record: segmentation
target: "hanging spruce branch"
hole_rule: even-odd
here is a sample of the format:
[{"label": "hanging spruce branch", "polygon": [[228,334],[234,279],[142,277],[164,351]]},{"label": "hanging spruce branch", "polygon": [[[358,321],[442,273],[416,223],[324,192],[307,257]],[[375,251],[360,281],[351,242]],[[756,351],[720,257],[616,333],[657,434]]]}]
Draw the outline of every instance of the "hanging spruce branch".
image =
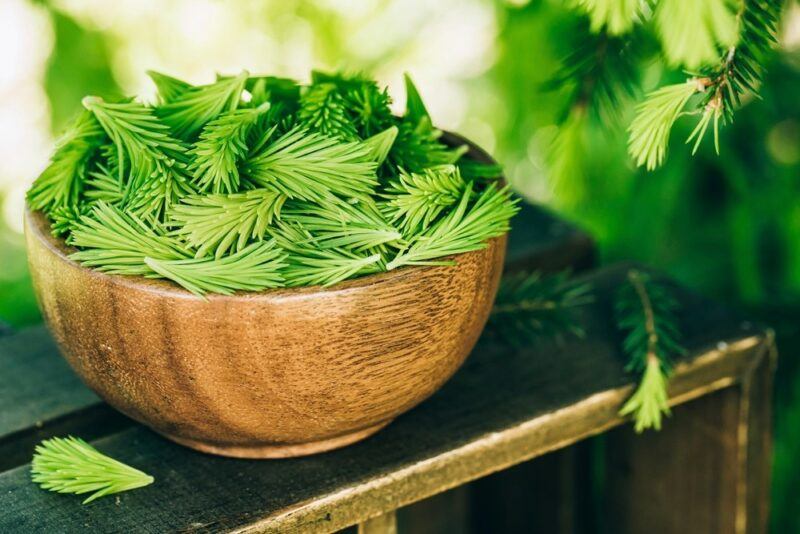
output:
[{"label": "hanging spruce branch", "polygon": [[[742,0],[741,8],[735,17],[736,39],[721,51],[721,57],[716,66],[700,68],[686,83],[668,86],[652,91],[638,107],[636,116],[630,128],[629,151],[638,165],[645,165],[649,171],[664,163],[670,131],[679,115],[699,115],[698,123],[687,139],[687,143],[693,143],[692,154],[696,152],[709,127],[713,126],[714,149],[719,153],[719,125],[731,123],[734,112],[746,95],[756,95],[763,75],[763,65],[766,57],[777,42],[777,27],[780,19],[782,2],[775,0]],[[693,34],[689,34],[686,46],[695,45]],[[723,15],[714,15],[714,20]],[[695,95],[701,95],[696,99],[691,99]],[[692,16],[702,16],[695,12]],[[703,63],[699,58],[695,63]]]},{"label": "hanging spruce branch", "polygon": [[155,482],[153,477],[101,453],[83,440],[70,436],[66,438],[54,438],[46,440],[36,446],[31,466],[31,479],[45,490],[61,493],[81,494],[92,493],[82,503],[87,504],[101,497],[147,486]]},{"label": "hanging spruce branch", "polygon": [[560,338],[566,334],[583,337],[584,333],[576,316],[577,310],[593,301],[591,285],[586,283],[576,283],[569,280],[569,271],[545,276],[539,272],[521,272],[503,276],[487,327],[487,334],[492,338],[499,339],[506,343],[519,347],[531,344],[543,338]]},{"label": "hanging spruce branch", "polygon": [[640,375],[640,382],[635,392],[618,413],[623,416],[633,416],[637,433],[649,428],[660,429],[663,414],[669,415],[667,384],[673,357],[683,353],[683,348],[678,344],[679,332],[675,315],[678,305],[664,285],[654,281],[648,275],[632,269],[627,274],[625,285],[617,292],[615,307],[618,328],[626,334],[623,347],[629,359],[626,370]]}]

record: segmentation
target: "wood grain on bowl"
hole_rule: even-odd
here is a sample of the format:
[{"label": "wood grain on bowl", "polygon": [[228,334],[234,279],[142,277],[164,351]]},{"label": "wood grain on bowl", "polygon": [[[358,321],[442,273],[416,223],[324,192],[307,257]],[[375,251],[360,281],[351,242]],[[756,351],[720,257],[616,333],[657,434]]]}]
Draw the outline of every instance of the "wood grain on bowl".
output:
[{"label": "wood grain on bowl", "polygon": [[282,457],[314,453],[342,446],[370,435],[435,392],[459,367],[477,340],[489,314],[501,274],[506,245],[506,236],[491,240],[485,249],[456,256],[456,266],[413,267],[347,281],[328,288],[311,287],[199,298],[166,281],[108,275],[84,267],[68,259],[69,247],[49,233],[49,223],[43,214],[28,211],[25,219],[29,261],[35,290],[45,318],[66,359],[88,385],[114,407],[171,439],[200,450],[237,457]]}]

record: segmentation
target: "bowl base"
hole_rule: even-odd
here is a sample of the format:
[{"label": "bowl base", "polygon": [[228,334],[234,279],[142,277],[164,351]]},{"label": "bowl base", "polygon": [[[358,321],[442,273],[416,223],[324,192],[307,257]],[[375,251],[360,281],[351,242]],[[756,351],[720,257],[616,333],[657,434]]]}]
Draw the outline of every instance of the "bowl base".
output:
[{"label": "bowl base", "polygon": [[165,437],[181,445],[206,453],[230,457],[248,459],[277,459],[303,456],[321,453],[346,446],[366,438],[376,433],[393,421],[391,419],[357,431],[327,439],[303,443],[283,444],[255,444],[251,446],[235,445],[220,445],[176,436],[168,434],[161,434]]}]

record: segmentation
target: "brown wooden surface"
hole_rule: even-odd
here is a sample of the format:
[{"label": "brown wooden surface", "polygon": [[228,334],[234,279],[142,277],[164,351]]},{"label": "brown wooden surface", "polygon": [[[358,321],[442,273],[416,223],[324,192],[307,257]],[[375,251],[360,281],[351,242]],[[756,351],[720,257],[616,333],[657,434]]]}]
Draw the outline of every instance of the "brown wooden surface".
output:
[{"label": "brown wooden surface", "polygon": [[[624,269],[613,269],[593,276],[599,299],[581,314],[587,333],[585,340],[569,339],[561,345],[546,342],[525,350],[481,343],[464,366],[437,394],[368,440],[327,454],[280,461],[244,461],[208,456],[174,445],[139,426],[93,442],[99,449],[155,475],[156,484],[82,507],[74,497],[49,494],[29,483],[27,465],[0,475],[0,531],[72,532],[87,529],[106,532],[222,531],[283,532],[295,529],[305,531],[331,531],[351,525],[563,447],[623,423],[616,413],[631,391],[631,378],[624,373],[619,336],[613,326],[609,296],[624,277]],[[673,404],[684,403],[742,383],[772,343],[768,333],[743,322],[739,316],[686,292],[677,292],[684,309],[680,316],[688,353],[677,364],[669,393]],[[754,460],[747,473],[755,473],[762,464]],[[681,416],[677,411],[674,419],[667,421],[665,431]],[[747,492],[765,491],[755,483]]]}]

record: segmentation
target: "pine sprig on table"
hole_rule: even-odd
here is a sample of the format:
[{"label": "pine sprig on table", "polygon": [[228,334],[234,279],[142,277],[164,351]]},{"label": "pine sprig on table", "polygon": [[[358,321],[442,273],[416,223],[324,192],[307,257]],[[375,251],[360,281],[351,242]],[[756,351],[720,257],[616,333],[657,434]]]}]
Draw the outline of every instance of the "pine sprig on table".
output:
[{"label": "pine sprig on table", "polygon": [[498,166],[473,163],[463,156],[466,147],[451,148],[440,142],[421,97],[409,78],[407,111],[402,119],[390,115],[388,93],[364,76],[314,74],[310,86],[303,87],[293,80],[264,76],[219,77],[214,84],[196,86],[160,73],[150,73],[160,93],[155,107],[129,99],[110,102],[92,96],[83,100],[86,111],[57,150],[53,167],[30,191],[31,206],[49,214],[52,230],[78,249],[71,257],[89,267],[115,274],[169,279],[196,294],[253,291],[279,286],[330,285],[349,278],[410,265],[451,262],[447,256],[485,247],[485,241],[506,231],[516,208],[507,189],[500,189],[488,179],[500,175]]},{"label": "pine sprig on table", "polygon": [[91,493],[82,503],[86,504],[104,496],[144,487],[155,482],[153,477],[101,453],[83,440],[70,436],[66,438],[54,438],[46,440],[36,446],[31,466],[32,480],[44,489],[60,493],[84,494]]},{"label": "pine sprig on table", "polygon": [[587,283],[574,283],[569,280],[570,272],[563,272],[551,275],[543,275],[539,272],[522,272],[503,276],[486,330],[493,336],[515,346],[523,346],[545,337],[558,337],[568,333],[582,338],[584,332],[575,318],[575,310],[592,302],[591,285]]},{"label": "pine sprig on table", "polygon": [[620,416],[633,415],[636,429],[637,433],[649,428],[660,429],[663,414],[669,415],[667,384],[673,357],[684,352],[678,341],[679,337],[676,314],[678,305],[665,286],[653,280],[648,275],[632,269],[627,275],[626,283],[618,292],[615,302],[618,329],[627,333],[622,347],[629,358],[626,369],[642,376],[636,391],[620,410]]}]

